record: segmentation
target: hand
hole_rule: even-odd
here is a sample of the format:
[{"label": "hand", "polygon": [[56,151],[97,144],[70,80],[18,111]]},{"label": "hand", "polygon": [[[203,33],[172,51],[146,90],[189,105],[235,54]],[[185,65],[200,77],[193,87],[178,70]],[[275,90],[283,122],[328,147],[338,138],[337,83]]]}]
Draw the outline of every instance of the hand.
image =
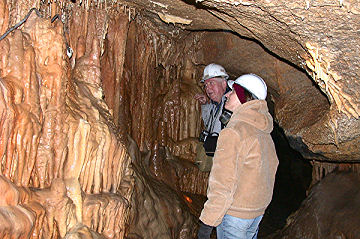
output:
[{"label": "hand", "polygon": [[213,227],[205,224],[202,222],[200,222],[200,228],[199,226],[198,237],[196,238],[201,239],[210,239],[210,236],[213,229]]},{"label": "hand", "polygon": [[198,100],[200,104],[203,104],[201,105],[208,103],[209,101],[208,97],[206,95],[202,94],[196,94],[194,97],[194,99]]}]

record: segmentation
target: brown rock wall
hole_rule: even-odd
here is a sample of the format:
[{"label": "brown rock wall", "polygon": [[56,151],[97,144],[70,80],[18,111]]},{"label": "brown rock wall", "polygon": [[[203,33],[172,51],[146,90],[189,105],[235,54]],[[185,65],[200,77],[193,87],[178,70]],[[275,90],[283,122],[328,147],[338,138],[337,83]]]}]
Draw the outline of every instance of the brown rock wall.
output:
[{"label": "brown rock wall", "polygon": [[130,139],[129,152],[133,160],[134,170],[136,175],[135,182],[134,194],[131,201],[131,216],[129,222],[129,238],[179,238],[183,239],[196,237],[197,221],[197,217],[191,214],[185,200],[185,195],[178,191],[171,188],[158,180],[149,169],[149,165],[151,153],[142,154],[141,155],[134,140]]},{"label": "brown rock wall", "polygon": [[359,208],[359,200],[360,200],[358,187],[359,181],[359,176],[355,174],[334,172],[326,177],[312,188],[311,192],[298,211],[288,218],[287,226],[280,232],[274,235],[270,238],[356,238],[360,236],[360,232],[358,226],[360,222],[358,214]]},{"label": "brown rock wall", "polygon": [[[141,147],[152,149],[160,141],[178,156],[191,161],[194,154],[194,143],[201,125],[198,106],[192,96],[201,89],[194,84],[193,65],[188,63],[183,83],[178,80],[182,77],[183,54],[172,55],[173,40],[150,31],[152,26],[132,25],[128,31],[128,20],[122,15],[115,17],[102,9],[84,6],[71,9],[66,5],[62,16],[51,23],[49,19],[37,17],[34,12],[21,30],[16,30],[0,42],[2,47],[1,86],[1,127],[1,174],[20,186],[37,188],[26,194],[29,200],[23,203],[32,217],[26,222],[15,222],[2,225],[7,237],[21,238],[24,233],[28,236],[32,232],[32,237],[57,238],[123,238],[130,229],[126,226],[129,218],[138,217],[134,210],[129,216],[129,204],[134,187],[134,179],[125,137],[128,132],[135,137]],[[171,170],[159,176],[164,167],[156,168],[155,157],[152,166],[153,172],[146,177],[154,177],[149,183],[142,180],[142,171],[135,175],[143,185],[143,190],[152,192],[150,196],[140,190],[131,199],[132,210],[142,209],[138,204],[147,198],[155,203],[145,209],[149,214],[156,215],[156,221],[150,226],[140,223],[136,225],[147,227],[143,234],[145,238],[153,235],[186,238],[193,236],[197,221],[189,212],[183,195],[177,190],[205,192],[206,184],[195,185],[199,178],[205,182],[207,175],[185,174],[187,168],[198,171],[191,162],[175,169],[182,172],[180,183],[169,184],[174,188],[161,189],[165,184],[160,181],[170,177]],[[41,5],[41,14],[54,16],[59,5]],[[13,230],[17,223],[28,224],[18,232]],[[66,54],[68,46],[74,51],[70,60]],[[178,53],[185,46],[176,43]],[[157,97],[159,105],[152,101]],[[107,36],[108,26],[112,33]],[[186,120],[191,122],[189,128]],[[167,198],[168,191],[172,197]]]},{"label": "brown rock wall", "polygon": [[[16,218],[9,217],[6,208],[2,216],[7,223],[1,225],[4,238],[59,238],[102,238],[95,231],[114,238],[123,238],[125,234],[125,223],[128,217],[129,209],[126,201],[130,199],[133,186],[130,160],[125,147],[126,142],[119,137],[119,129],[114,124],[107,106],[102,98],[100,71],[100,47],[99,40],[95,39],[86,51],[82,41],[78,44],[79,50],[75,49],[76,63],[72,70],[66,52],[62,23],[58,21],[51,23],[49,19],[38,18],[34,12],[26,22],[23,30],[16,30],[0,42],[2,50],[1,57],[1,140],[1,174],[19,186],[25,186],[24,201],[15,200],[12,211]],[[107,200],[111,202],[101,208],[104,212],[93,212],[89,215],[83,213],[87,208],[86,199],[84,204],[83,192],[91,194],[105,192],[119,193],[116,199],[105,195],[98,195],[99,200]],[[15,186],[4,187],[5,192],[10,195],[18,190]],[[83,218],[92,217],[88,226],[83,225]],[[116,216],[117,221],[104,219],[104,215]],[[93,223],[97,220],[104,221],[106,228]],[[31,186],[37,188],[30,192],[27,188]]]}]

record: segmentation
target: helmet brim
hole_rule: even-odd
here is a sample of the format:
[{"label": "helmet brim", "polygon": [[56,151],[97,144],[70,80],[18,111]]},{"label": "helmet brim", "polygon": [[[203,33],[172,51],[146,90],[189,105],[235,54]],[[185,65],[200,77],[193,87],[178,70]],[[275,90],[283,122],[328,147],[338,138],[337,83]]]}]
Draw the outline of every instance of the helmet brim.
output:
[{"label": "helmet brim", "polygon": [[222,79],[226,80],[230,77],[228,76],[207,76],[209,77],[205,77],[200,80],[200,83],[204,83],[206,80],[214,78],[224,78]]},{"label": "helmet brim", "polygon": [[233,88],[234,81],[232,80],[228,80],[227,83],[230,89],[234,89]]}]

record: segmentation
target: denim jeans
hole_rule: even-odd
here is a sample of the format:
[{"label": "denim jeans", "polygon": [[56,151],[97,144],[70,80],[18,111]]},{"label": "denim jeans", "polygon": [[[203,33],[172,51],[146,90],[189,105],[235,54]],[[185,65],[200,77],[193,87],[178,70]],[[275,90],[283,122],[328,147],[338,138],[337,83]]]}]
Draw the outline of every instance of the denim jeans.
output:
[{"label": "denim jeans", "polygon": [[257,217],[253,219],[243,219],[235,217],[229,215],[225,215],[221,223],[217,228],[217,239],[256,239],[257,237],[258,231],[258,227],[263,215]]}]

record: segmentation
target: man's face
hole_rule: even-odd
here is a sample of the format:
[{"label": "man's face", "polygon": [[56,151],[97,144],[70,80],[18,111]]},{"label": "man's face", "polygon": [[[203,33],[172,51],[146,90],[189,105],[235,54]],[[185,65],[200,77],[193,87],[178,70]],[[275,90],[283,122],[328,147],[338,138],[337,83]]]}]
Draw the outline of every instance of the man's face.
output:
[{"label": "man's face", "polygon": [[210,99],[218,103],[220,102],[223,95],[224,95],[226,88],[226,80],[225,80],[221,78],[213,78],[206,80],[204,83],[204,85],[206,93]]}]

